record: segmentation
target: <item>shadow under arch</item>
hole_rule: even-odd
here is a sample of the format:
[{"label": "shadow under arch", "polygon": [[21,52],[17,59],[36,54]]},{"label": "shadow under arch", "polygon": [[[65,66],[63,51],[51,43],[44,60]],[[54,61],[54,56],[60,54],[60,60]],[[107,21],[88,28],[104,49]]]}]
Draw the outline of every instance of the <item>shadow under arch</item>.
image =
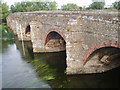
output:
[{"label": "shadow under arch", "polygon": [[31,32],[31,30],[30,25],[26,25],[28,26],[25,28],[25,34],[27,34]]},{"label": "shadow under arch", "polygon": [[47,35],[45,40],[45,44],[43,45],[46,45],[49,40],[52,39],[60,39],[64,40],[65,44],[66,42],[64,35],[63,36],[60,32],[53,30],[54,31],[50,31]]},{"label": "shadow under arch", "polygon": [[64,38],[65,38],[64,35],[60,34],[58,30],[58,32],[56,31],[52,31],[48,33],[45,39],[45,43],[44,44],[46,52],[56,52],[65,51],[66,49],[66,42]]},{"label": "shadow under arch", "polygon": [[[97,61],[102,62],[100,63],[108,64],[108,62],[109,62],[119,57],[120,59],[120,48],[112,46],[105,46],[107,47],[102,47],[97,49],[92,52],[84,62],[84,65],[94,57],[97,56]],[[107,58],[103,59],[104,57],[105,55],[106,57]],[[104,60],[106,60],[106,63],[103,61]]]},{"label": "shadow under arch", "polygon": [[110,47],[114,47],[119,48],[119,44],[118,41],[112,40],[109,40],[105,41],[101,43],[102,42],[95,44],[97,45],[94,45],[90,47],[89,48],[85,53],[83,63],[84,66],[90,59],[88,58],[90,58],[92,53],[95,51],[100,49],[101,48]]}]

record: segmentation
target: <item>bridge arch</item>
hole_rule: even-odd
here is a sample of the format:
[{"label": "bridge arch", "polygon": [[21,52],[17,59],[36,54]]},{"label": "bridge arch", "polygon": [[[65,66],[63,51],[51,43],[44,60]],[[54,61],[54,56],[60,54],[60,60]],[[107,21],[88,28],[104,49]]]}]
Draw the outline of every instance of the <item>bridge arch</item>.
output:
[{"label": "bridge arch", "polygon": [[[106,42],[96,44],[96,45],[89,48],[85,53],[84,60],[83,59],[84,64],[83,62],[84,65],[90,60],[92,56],[94,56],[95,53],[99,53],[96,51],[100,51],[107,48],[111,48],[118,49],[119,47],[118,41],[104,41]],[[104,51],[101,51],[103,52],[99,52],[103,54],[101,55],[104,55],[108,53]],[[99,56],[99,59],[103,58],[101,57],[103,56]],[[111,49],[107,50],[110,51],[110,50]]]},{"label": "bridge arch", "polygon": [[[47,33],[45,37],[45,41],[44,45],[46,45],[46,44],[50,39],[52,37],[49,37],[55,35],[55,34],[59,36],[66,42],[66,39],[64,34],[58,30],[56,29],[52,29],[54,30],[51,30]],[[54,33],[54,34],[53,35],[53,33]],[[53,36],[53,38],[54,38],[54,37]]]},{"label": "bridge arch", "polygon": [[44,43],[46,50],[50,51],[49,50],[51,51],[49,52],[57,52],[66,50],[66,42],[64,38],[65,38],[64,35],[57,31],[53,30],[51,31],[47,34],[47,35],[45,39],[45,43]]},{"label": "bridge arch", "polygon": [[30,25],[27,25],[25,29],[25,34],[30,34],[31,30]]}]

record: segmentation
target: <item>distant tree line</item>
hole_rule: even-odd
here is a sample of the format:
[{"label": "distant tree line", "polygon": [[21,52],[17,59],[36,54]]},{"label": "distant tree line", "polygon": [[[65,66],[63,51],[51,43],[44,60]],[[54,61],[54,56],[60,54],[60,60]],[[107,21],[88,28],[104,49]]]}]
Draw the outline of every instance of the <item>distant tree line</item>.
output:
[{"label": "distant tree line", "polygon": [[[5,12],[7,13],[6,14],[6,15],[2,16],[3,18],[7,16],[9,12],[12,12],[12,13],[17,12],[28,12],[33,11],[48,10],[57,10],[57,4],[54,0],[53,2],[47,1],[37,0],[40,2],[35,2],[27,1],[17,2],[10,6],[10,11],[8,9],[9,8],[7,4],[5,3],[1,3],[0,1],[0,3],[4,5],[0,5],[2,6],[2,10],[4,14]],[[104,2],[93,2],[93,3],[88,6],[89,7],[83,8],[82,7],[77,5],[73,3],[69,3],[65,5],[62,5],[60,9],[58,10],[76,10],[89,9],[87,10],[92,9],[106,9],[104,8],[105,4]],[[119,10],[120,8],[120,0],[119,2],[115,2],[113,3],[111,8],[113,8]],[[6,11],[6,7],[7,9],[8,11],[6,12]]]},{"label": "distant tree line", "polygon": [[28,2],[23,1],[22,2],[18,2],[13,5],[11,5],[10,9],[12,13],[15,12],[25,12],[34,11],[47,10],[57,10],[57,3],[55,2],[44,2],[46,1],[42,2],[44,1],[37,2],[33,2],[27,1]]},{"label": "distant tree line", "polygon": [[81,10],[83,8],[73,3],[69,3],[66,5],[61,6],[61,10]]},{"label": "distant tree line", "polygon": [[103,2],[94,2],[88,7],[86,8],[89,9],[99,9],[97,10],[101,9],[104,9],[105,3]]},{"label": "distant tree line", "polygon": [[116,2],[114,2],[111,7],[105,8],[103,7],[105,7],[105,3],[103,2],[94,2],[88,6],[89,7],[83,8],[82,7],[75,5],[77,4],[70,3],[66,5],[63,5],[61,8],[61,10],[82,10],[83,9],[88,10],[92,9],[95,10],[108,9],[113,9],[120,10],[120,1]]},{"label": "distant tree line", "polygon": [[[32,11],[47,10],[57,10],[57,3],[55,1],[51,2],[49,1],[45,1],[39,0],[39,2],[34,2],[26,1],[28,2],[24,1],[15,3],[14,4],[10,6],[10,10],[12,13],[15,12],[27,12]],[[86,9],[90,10],[91,9],[95,9],[100,10],[101,9],[105,9],[104,6],[105,8],[105,3],[103,2],[93,2],[93,3],[88,6],[89,7],[83,8],[82,7],[77,5],[73,3],[69,3],[65,5],[62,5],[60,9],[61,10],[79,10]],[[120,1],[119,2],[115,2],[111,5],[113,6],[109,8],[111,8],[119,10],[120,8]]]}]

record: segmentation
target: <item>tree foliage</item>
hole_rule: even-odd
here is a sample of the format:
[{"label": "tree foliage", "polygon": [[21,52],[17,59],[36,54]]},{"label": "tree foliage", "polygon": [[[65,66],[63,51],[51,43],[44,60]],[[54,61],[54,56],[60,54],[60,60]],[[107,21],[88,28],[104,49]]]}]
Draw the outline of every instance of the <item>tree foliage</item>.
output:
[{"label": "tree foliage", "polygon": [[38,2],[32,2],[28,1],[26,2],[22,1],[24,2],[18,2],[13,5],[11,5],[10,9],[11,7],[11,12],[26,12],[33,11],[46,10],[56,10],[57,8],[57,3],[55,2],[42,2],[44,1]]},{"label": "tree foliage", "polygon": [[8,31],[8,26],[6,24],[6,18],[9,14],[10,13],[9,8],[9,6],[7,4],[0,1],[0,38],[13,38],[14,36],[11,31]]},{"label": "tree foliage", "polygon": [[9,7],[6,3],[2,3],[0,0],[0,22],[4,22],[5,24],[6,20],[7,15],[8,16],[10,12],[9,11]]},{"label": "tree foliage", "polygon": [[120,0],[119,2],[115,2],[111,5],[113,5],[113,8],[120,10]]},{"label": "tree foliage", "polygon": [[66,5],[64,5],[60,8],[63,10],[81,10],[83,8],[81,7],[80,7],[73,3],[69,3]]},{"label": "tree foliage", "polygon": [[94,2],[86,9],[104,9],[104,7],[105,3],[103,2]]}]

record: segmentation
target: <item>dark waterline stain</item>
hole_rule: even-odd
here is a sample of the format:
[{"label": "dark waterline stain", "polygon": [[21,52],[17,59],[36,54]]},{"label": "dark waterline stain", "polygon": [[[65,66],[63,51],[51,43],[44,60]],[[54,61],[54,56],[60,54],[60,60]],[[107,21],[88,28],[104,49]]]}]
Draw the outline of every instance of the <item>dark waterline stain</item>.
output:
[{"label": "dark waterline stain", "polygon": [[119,84],[120,82],[120,67],[112,70],[105,73],[99,74],[81,75],[67,75],[65,74],[66,64],[66,52],[52,53],[40,53],[34,54],[32,50],[31,43],[32,42],[24,42],[25,47],[25,51],[26,55],[24,57],[23,52],[22,45],[20,41],[3,41],[3,53],[2,51],[3,59],[3,84],[3,88],[120,88]]}]

